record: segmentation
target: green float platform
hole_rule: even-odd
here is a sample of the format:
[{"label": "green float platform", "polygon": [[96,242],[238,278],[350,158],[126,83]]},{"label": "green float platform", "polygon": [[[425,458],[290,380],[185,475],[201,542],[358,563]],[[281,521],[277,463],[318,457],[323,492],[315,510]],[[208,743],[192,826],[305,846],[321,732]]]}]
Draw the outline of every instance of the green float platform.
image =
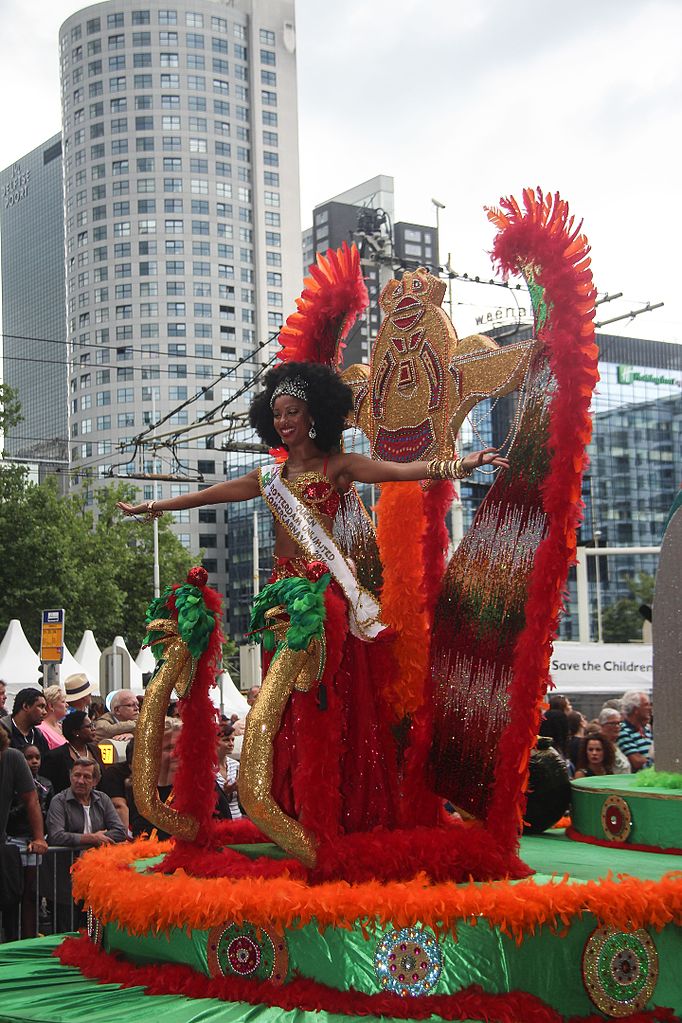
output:
[{"label": "green float platform", "polygon": [[[603,843],[613,846],[638,847],[653,851],[673,851],[682,855],[682,790],[659,787],[637,787],[637,775],[613,775],[574,780],[572,784],[572,821],[571,838]],[[678,869],[682,869],[681,860]]]},{"label": "green float platform", "polygon": [[[203,930],[170,929],[168,933],[130,934],[114,923],[92,928],[92,937],[104,952],[115,952],[134,968],[126,984],[133,983],[135,968],[153,965],[158,975],[180,962],[205,979],[206,997],[186,997],[180,994],[145,994],[143,988],[103,983],[84,977],[75,966],[63,966],[52,954],[60,941],[51,937],[0,947],[0,1020],[40,1023],[93,1023],[128,1020],[170,1023],[238,1023],[346,1023],[357,1014],[297,1009],[212,997],[211,983],[229,983],[230,977],[276,980],[284,991],[291,981],[307,978],[333,994],[353,990],[371,998],[396,988],[397,978],[389,973],[394,962],[415,970],[403,983],[427,999],[475,990],[502,1001],[468,1017],[445,1011],[428,1015],[380,1014],[385,1021],[400,1018],[521,1020],[503,1000],[522,993],[532,998],[537,1021],[605,1018],[622,1018],[655,1019],[657,1007],[682,1013],[682,929],[674,918],[657,928],[656,921],[630,933],[602,927],[596,913],[579,910],[584,895],[586,908],[599,885],[622,884],[632,898],[633,891],[653,907],[658,886],[668,886],[678,914],[682,913],[682,879],[670,882],[681,863],[677,856],[640,853],[629,849],[605,849],[569,841],[561,832],[523,838],[520,855],[536,872],[533,882],[540,890],[555,884],[560,914],[563,897],[574,907],[562,920],[525,930],[519,941],[488,920],[461,919],[453,929],[437,933],[415,921],[411,930],[359,919],[355,928],[326,927],[319,931],[314,920],[279,934],[273,929],[230,923]],[[499,890],[505,897],[526,891],[527,882],[500,882]],[[134,872],[138,877],[150,863],[137,860]],[[454,895],[473,886],[449,886]],[[364,1008],[361,1015],[368,1020],[379,1018]],[[609,890],[609,900],[619,898],[616,886]],[[604,880],[611,871],[613,882]]]}]

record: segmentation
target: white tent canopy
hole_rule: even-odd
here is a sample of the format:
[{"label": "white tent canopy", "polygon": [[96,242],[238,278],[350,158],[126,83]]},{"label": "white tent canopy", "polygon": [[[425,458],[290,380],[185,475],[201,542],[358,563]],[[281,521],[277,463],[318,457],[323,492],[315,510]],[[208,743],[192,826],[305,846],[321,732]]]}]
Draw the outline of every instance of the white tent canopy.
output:
[{"label": "white tent canopy", "polygon": [[249,710],[249,706],[245,697],[236,686],[229,673],[226,669],[218,678],[218,686],[210,691],[215,703],[222,703],[223,713],[228,717],[235,713],[241,718],[245,718]]},{"label": "white tent canopy", "polygon": [[100,661],[101,651],[96,641],[92,630],[88,629],[83,634],[81,641],[75,654],[75,658],[82,667],[81,670],[85,673],[92,685],[95,691],[99,693],[100,673]]},{"label": "white tent canopy", "polygon": [[119,635],[114,638],[112,645],[113,647],[123,651],[126,656],[130,659],[130,688],[138,694],[143,694],[142,677],[142,672],[137,664],[128,650],[123,637]]},{"label": "white tent canopy", "polygon": [[[60,667],[59,675],[60,683],[63,689],[66,678],[74,674],[83,673],[88,674],[81,663],[75,658],[71,654],[66,645],[63,646],[63,658]],[[95,690],[97,688],[95,683]]]},{"label": "white tent canopy", "polygon": [[0,676],[7,684],[9,695],[14,696],[21,689],[28,686],[43,685],[40,672],[41,664],[40,659],[29,643],[18,619],[12,619],[0,645]]},{"label": "white tent canopy", "polygon": [[135,663],[143,674],[149,674],[154,672],[156,666],[156,662],[150,648],[148,647],[141,647],[139,652],[135,660]]}]

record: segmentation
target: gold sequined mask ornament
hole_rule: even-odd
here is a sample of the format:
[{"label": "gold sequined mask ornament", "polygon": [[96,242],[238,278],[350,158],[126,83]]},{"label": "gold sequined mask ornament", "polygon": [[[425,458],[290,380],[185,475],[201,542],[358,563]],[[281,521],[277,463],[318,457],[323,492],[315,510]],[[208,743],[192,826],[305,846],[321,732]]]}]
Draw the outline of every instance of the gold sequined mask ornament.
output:
[{"label": "gold sequined mask ornament", "polygon": [[489,338],[477,334],[459,341],[454,327],[441,306],[446,285],[421,266],[415,271],[406,272],[401,281],[391,280],[381,293],[380,304],[385,314],[372,354],[370,366],[356,365],[350,367],[341,375],[353,392],[354,404],[351,422],[362,430],[370,441],[373,457],[401,462],[433,458],[451,458],[454,452],[456,436],[466,415],[482,398],[502,396],[521,386],[536,341],[532,340],[501,348]]}]

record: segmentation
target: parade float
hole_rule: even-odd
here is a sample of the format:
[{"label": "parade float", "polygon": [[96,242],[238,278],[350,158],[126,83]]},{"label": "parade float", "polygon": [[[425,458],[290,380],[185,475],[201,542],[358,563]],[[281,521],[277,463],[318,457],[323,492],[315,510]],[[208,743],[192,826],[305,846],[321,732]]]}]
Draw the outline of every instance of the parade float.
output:
[{"label": "parade float", "polygon": [[[376,538],[354,492],[345,495],[327,561],[256,602],[254,628],[272,657],[244,742],[239,793],[253,820],[216,823],[212,818],[215,763],[211,735],[216,715],[209,697],[220,651],[219,602],[200,568],[149,606],[148,639],[158,661],[139,720],[134,766],[136,800],[150,819],[175,836],[171,842],[143,841],[88,852],[74,868],[74,893],[88,908],[86,935],[25,943],[0,957],[0,1003],[9,1020],[78,1019],[141,1018],[226,1021],[382,1018],[554,1023],[612,1018],[669,1022],[682,1007],[682,890],[679,792],[663,802],[672,841],[654,840],[653,813],[641,812],[634,798],[579,782],[573,831],[576,842],[559,832],[521,839],[529,765],[549,678],[549,662],[575,539],[597,361],[593,327],[594,293],[586,241],[560,197],[530,190],[487,214],[497,230],[492,257],[504,274],[523,274],[534,304],[534,340],[501,346],[481,335],[460,340],[441,306],[445,286],[423,267],[387,284],[380,301],[385,317],[368,366],[341,367],[344,338],[366,299],[357,252],[346,248],[319,259],[281,336],[281,360],[321,362],[340,371],[354,391],[353,425],[364,432],[373,457],[396,461],[453,457],[458,427],[477,402],[518,390],[518,408],[507,445],[510,467],[495,478],[462,543],[449,559],[445,517],[453,498],[453,482],[384,484],[378,504]],[[348,639],[365,612],[336,599],[327,577],[337,547],[354,562],[362,595],[380,600],[381,621],[390,631],[371,660],[371,693],[345,670]],[[183,722],[173,806],[159,803],[157,788],[165,708],[173,689],[179,695]]]}]

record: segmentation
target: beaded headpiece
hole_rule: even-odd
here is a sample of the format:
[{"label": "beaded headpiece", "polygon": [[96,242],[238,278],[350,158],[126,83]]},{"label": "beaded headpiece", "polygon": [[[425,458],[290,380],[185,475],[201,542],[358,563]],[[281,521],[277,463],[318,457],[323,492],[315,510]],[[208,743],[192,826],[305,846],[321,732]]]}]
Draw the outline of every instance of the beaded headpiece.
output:
[{"label": "beaded headpiece", "polygon": [[285,378],[278,383],[273,392],[270,403],[271,410],[273,408],[276,398],[283,394],[293,397],[303,401],[307,402],[308,398],[308,387],[306,382],[301,376],[294,376]]}]

